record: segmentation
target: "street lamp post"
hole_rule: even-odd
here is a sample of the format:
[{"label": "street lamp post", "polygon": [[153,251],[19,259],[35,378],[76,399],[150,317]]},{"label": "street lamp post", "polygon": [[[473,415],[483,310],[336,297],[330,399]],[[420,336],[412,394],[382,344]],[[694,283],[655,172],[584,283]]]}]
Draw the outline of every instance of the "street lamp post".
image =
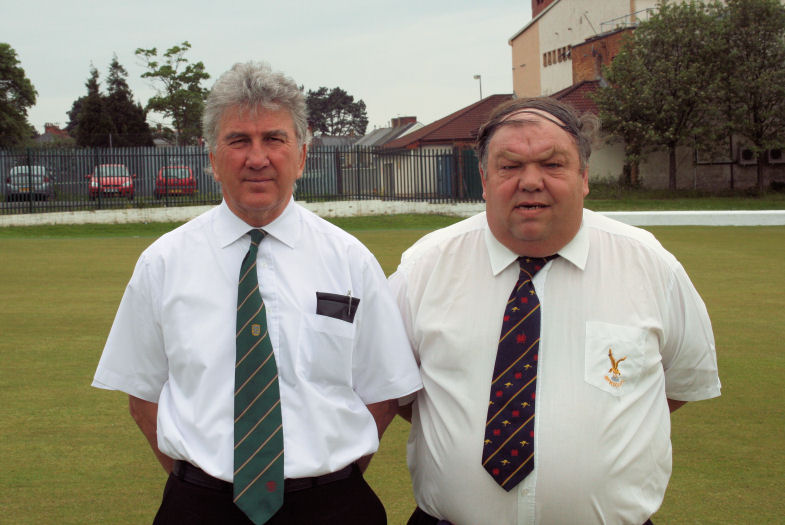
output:
[{"label": "street lamp post", "polygon": [[476,74],[472,77],[475,79],[479,81],[479,88],[480,96],[480,100],[482,100],[482,87],[481,76],[480,74]]}]

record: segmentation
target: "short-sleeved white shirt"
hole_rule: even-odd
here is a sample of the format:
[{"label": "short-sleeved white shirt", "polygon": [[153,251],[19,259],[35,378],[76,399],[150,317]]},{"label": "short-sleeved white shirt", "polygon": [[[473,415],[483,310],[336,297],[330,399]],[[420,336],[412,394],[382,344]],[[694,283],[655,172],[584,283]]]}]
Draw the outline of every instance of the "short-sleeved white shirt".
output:
[{"label": "short-sleeved white shirt", "polygon": [[[263,228],[269,234],[260,245],[257,261],[258,281],[267,313],[268,328],[279,373],[285,454],[284,476],[291,478],[314,476],[335,471],[378,449],[377,427],[365,405],[407,395],[422,387],[417,366],[410,351],[401,319],[382,270],[372,255],[357,239],[291,201],[281,216]],[[123,297],[94,378],[93,386],[121,391],[158,404],[158,447],[167,456],[191,462],[214,476],[231,482],[233,459],[233,399],[237,286],[241,264],[250,244],[249,225],[237,218],[224,203],[158,239],[141,255]],[[353,323],[316,314],[316,291],[351,296],[360,300]]]},{"label": "short-sleeved white shirt", "polygon": [[[416,396],[407,458],[418,505],[428,513],[459,525],[510,524],[644,523],[660,506],[671,472],[670,417],[666,398],[691,402],[720,395],[713,334],[705,306],[680,264],[648,233],[585,210],[581,230],[533,279],[542,308],[535,419],[535,470],[509,493],[499,487],[481,465],[490,384],[505,305],[518,276],[517,256],[492,236],[483,213],[425,237],[404,253],[398,271],[390,277],[421,372],[424,388]],[[610,373],[609,349],[619,362],[620,377]]]}]

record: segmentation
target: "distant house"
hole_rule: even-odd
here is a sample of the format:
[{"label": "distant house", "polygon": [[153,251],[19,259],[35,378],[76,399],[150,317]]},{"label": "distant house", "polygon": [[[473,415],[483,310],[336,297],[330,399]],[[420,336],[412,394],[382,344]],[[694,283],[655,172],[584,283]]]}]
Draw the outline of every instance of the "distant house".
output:
[{"label": "distant house", "polygon": [[44,133],[38,136],[34,140],[35,142],[41,144],[50,144],[67,142],[72,140],[67,131],[61,129],[56,125],[52,123],[46,123],[44,127],[45,129]]},{"label": "distant house", "polygon": [[388,155],[382,159],[383,187],[386,195],[405,197],[417,194],[428,195],[435,199],[444,198],[459,199],[479,199],[482,193],[476,156],[473,149],[478,129],[496,106],[512,98],[512,94],[498,94],[486,97],[449,115],[389,142],[380,149]]},{"label": "distant house", "polygon": [[486,97],[447,116],[403,136],[384,145],[385,150],[404,149],[442,150],[446,148],[472,148],[476,138],[477,130],[496,106],[512,98],[512,94],[499,94]]},{"label": "distant house", "polygon": [[310,148],[339,147],[344,147],[354,145],[358,140],[358,136],[342,136],[318,135],[311,138]]},{"label": "distant house", "polygon": [[375,129],[358,140],[355,145],[359,146],[372,147],[382,146],[398,138],[403,135],[417,130],[424,126],[418,122],[416,116],[406,116],[404,117],[396,117],[391,120],[391,126],[382,128]]}]

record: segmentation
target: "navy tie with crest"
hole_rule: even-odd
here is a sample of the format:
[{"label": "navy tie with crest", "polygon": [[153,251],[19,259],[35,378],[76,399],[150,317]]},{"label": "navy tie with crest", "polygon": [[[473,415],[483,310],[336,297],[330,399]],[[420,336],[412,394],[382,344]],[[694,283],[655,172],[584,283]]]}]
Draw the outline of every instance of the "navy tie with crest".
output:
[{"label": "navy tie with crest", "polygon": [[485,468],[497,483],[508,492],[532,471],[534,464],[534,418],[538,352],[540,336],[540,304],[531,281],[533,277],[553,256],[545,258],[519,257],[519,278],[509,298],[505,310],[491,385],[482,461]]}]

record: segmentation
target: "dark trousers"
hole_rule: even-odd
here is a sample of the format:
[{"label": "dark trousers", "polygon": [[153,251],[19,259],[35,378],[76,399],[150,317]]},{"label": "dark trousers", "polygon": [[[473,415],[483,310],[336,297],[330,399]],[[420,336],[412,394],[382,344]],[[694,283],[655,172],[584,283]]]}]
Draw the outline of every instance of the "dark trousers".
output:
[{"label": "dark trousers", "polygon": [[[418,507],[417,507],[411,516],[406,525],[436,525],[441,521],[437,518],[431,516]],[[651,520],[647,520],[643,525],[653,525]]]},{"label": "dark trousers", "polygon": [[[356,466],[348,478],[300,490],[285,492],[283,506],[265,525],[386,525],[387,521],[383,505],[366,481]],[[170,474],[164,491],[163,500],[154,521],[154,525],[253,525],[244,513],[234,504],[231,490],[218,490],[195,485]]]}]

